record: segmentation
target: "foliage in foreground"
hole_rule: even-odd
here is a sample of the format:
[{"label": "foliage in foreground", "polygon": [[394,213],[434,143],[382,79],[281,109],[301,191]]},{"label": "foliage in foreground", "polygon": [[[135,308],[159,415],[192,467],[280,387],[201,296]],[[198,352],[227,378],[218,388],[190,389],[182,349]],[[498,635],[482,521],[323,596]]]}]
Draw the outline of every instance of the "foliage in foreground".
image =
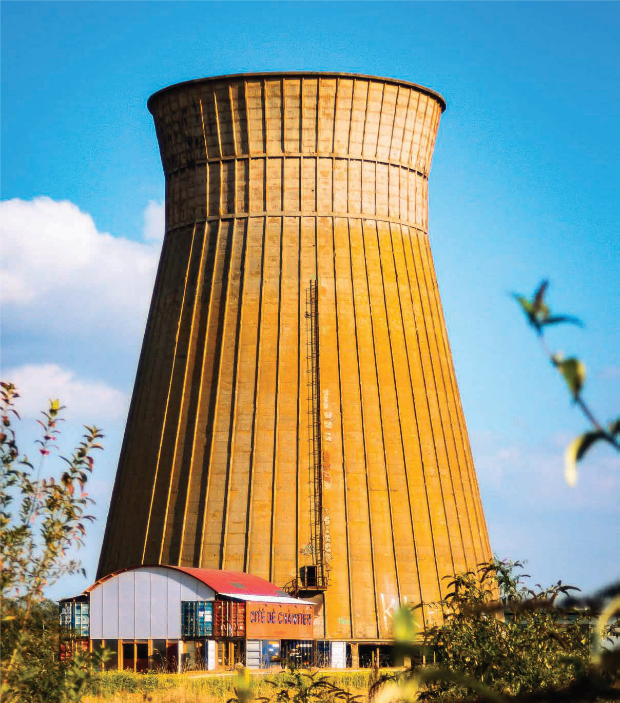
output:
[{"label": "foliage in foreground", "polygon": [[86,522],[94,519],[84,512],[92,501],[83,490],[94,464],[93,451],[102,448],[98,441],[102,436],[98,428],[88,426],[82,440],[70,458],[61,457],[66,464],[60,476],[41,478],[41,472],[58,438],[61,407],[58,400],[52,400],[39,423],[42,429],[41,439],[37,440],[37,467],[20,451],[14,425],[19,416],[13,404],[18,394],[13,384],[2,382],[0,389],[2,427],[0,431],[0,455],[2,463],[0,481],[0,593],[2,600],[2,698],[3,702],[50,703],[79,700],[91,675],[90,658],[80,654],[67,662],[58,662],[59,634],[57,605],[43,598],[43,590],[64,575],[80,571],[79,561],[67,559],[68,551],[82,545]]},{"label": "foliage in foreground", "polygon": [[249,703],[253,700],[263,703],[269,703],[273,701],[277,703],[360,703],[363,691],[358,690],[350,691],[350,687],[345,684],[346,677],[337,677],[317,671],[304,671],[293,667],[287,672],[282,672],[275,677],[270,677],[263,680],[262,689],[268,688],[262,696],[257,694],[252,685],[248,670],[243,668],[238,672],[234,695],[225,703]]},{"label": "foliage in foreground", "polygon": [[574,356],[566,358],[562,352],[553,352],[547,345],[544,334],[548,326],[570,323],[582,326],[581,320],[571,315],[553,315],[545,299],[549,283],[548,280],[543,280],[536,290],[531,300],[522,295],[513,294],[525,315],[529,325],[535,330],[543,350],[553,367],[559,372],[566,384],[573,402],[582,411],[592,428],[578,436],[570,443],[565,452],[565,480],[571,486],[575,486],[577,479],[577,465],[595,444],[605,443],[620,453],[620,416],[613,419],[605,426],[598,420],[593,411],[584,399],[583,392],[586,379],[586,366],[582,360]]},{"label": "foliage in foreground", "polygon": [[[449,671],[462,673],[488,685],[505,694],[514,695],[527,691],[544,690],[568,685],[574,677],[576,668],[582,668],[589,661],[590,639],[587,624],[584,629],[578,622],[562,622],[566,617],[562,610],[554,606],[559,595],[568,595],[574,587],[557,584],[549,588],[533,591],[520,586],[515,570],[520,564],[513,565],[495,561],[490,565],[482,567],[478,574],[470,571],[458,575],[451,584],[451,589],[443,604],[446,615],[445,624],[430,629],[425,635],[425,641],[439,653],[443,668]],[[429,687],[429,691],[422,698],[431,699],[445,693],[466,695],[456,683],[440,682]],[[510,614],[503,620],[486,611],[486,607],[492,604],[497,587],[501,588],[502,601],[510,608]]]},{"label": "foliage in foreground", "polygon": [[[444,623],[427,630],[422,636],[423,643],[437,652],[438,666],[420,669],[413,666],[402,674],[382,676],[373,689],[378,702],[390,700],[452,701],[465,700],[516,701],[591,701],[620,700],[620,649],[608,649],[611,619],[620,607],[620,584],[607,590],[601,597],[579,600],[569,595],[578,589],[558,583],[546,589],[531,590],[522,584],[517,570],[522,564],[495,560],[490,563],[481,565],[477,573],[467,572],[457,575],[451,583],[449,593],[440,604],[444,613]],[[395,624],[397,645],[405,655],[416,657],[414,610],[400,609]],[[597,617],[599,622],[593,626],[589,624]]]},{"label": "foliage in foreground", "polygon": [[[280,672],[268,676],[258,673],[251,673],[246,669],[237,677],[226,674],[219,675],[197,676],[182,674],[135,673],[131,671],[108,671],[96,673],[86,688],[89,700],[105,700],[115,697],[123,697],[133,695],[151,696],[154,701],[176,697],[192,699],[225,701],[247,696],[252,700],[260,700],[268,698],[276,701],[279,690],[287,690],[292,701],[295,695],[305,695],[319,692],[320,686],[310,686],[311,681],[325,680],[336,689],[358,694],[367,692],[372,674],[371,670],[331,672],[327,674],[301,671],[295,672]],[[297,687],[298,680],[301,685]]]},{"label": "foliage in foreground", "polygon": [[[445,615],[444,623],[423,633],[424,644],[440,656],[438,667],[411,668],[400,674],[382,675],[369,690],[376,703],[411,700],[432,701],[482,700],[531,702],[620,700],[620,652],[603,647],[607,625],[620,611],[620,584],[595,599],[567,600],[564,607],[584,608],[591,617],[599,617],[594,633],[575,622],[563,622],[565,613],[555,601],[573,589],[561,584],[535,591],[524,588],[513,570],[520,565],[495,561],[480,570],[457,575],[445,600],[440,604]],[[0,445],[2,472],[0,483],[0,589],[3,615],[2,692],[3,701],[51,702],[78,701],[87,692],[105,696],[117,687],[142,693],[179,687],[180,677],[94,672],[90,657],[80,654],[68,662],[58,662],[59,632],[55,605],[43,599],[43,589],[64,574],[77,572],[80,563],[66,560],[66,552],[82,543],[86,505],[91,502],[83,491],[101,435],[97,427],[86,427],[87,431],[59,479],[39,479],[43,463],[57,441],[60,403],[52,400],[41,424],[38,469],[19,451],[13,425],[18,416],[13,406],[17,393],[12,383],[2,383]],[[593,428],[575,439],[566,451],[565,479],[573,486],[577,478],[576,465],[594,445],[602,441],[620,451],[620,420],[614,420],[605,427],[598,421],[582,396],[586,373],[582,360],[550,351],[543,337],[548,325],[581,322],[569,315],[552,315],[545,299],[548,283],[543,281],[531,299],[515,295],[551,363],[564,379],[573,399]],[[235,682],[217,677],[187,682],[189,687],[237,703],[253,700],[301,703],[357,702],[360,696],[341,678],[308,672],[291,672],[253,685],[245,670]],[[395,632],[401,653],[415,658],[420,650],[413,612],[405,608],[396,615]],[[511,613],[505,620],[500,616],[507,604]]]}]

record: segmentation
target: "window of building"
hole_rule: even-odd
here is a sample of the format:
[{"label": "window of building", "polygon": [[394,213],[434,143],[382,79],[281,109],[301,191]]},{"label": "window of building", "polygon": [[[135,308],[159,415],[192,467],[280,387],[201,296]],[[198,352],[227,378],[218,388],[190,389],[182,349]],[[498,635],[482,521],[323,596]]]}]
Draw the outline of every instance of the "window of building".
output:
[{"label": "window of building", "polygon": [[283,665],[290,666],[297,668],[309,668],[313,666],[314,660],[313,642],[309,640],[283,640],[281,643],[281,661]]},{"label": "window of building", "polygon": [[68,629],[73,630],[76,636],[85,637],[89,637],[89,604],[85,602],[64,601],[60,606],[60,626],[64,629]]},{"label": "window of building", "polygon": [[316,666],[320,668],[327,668],[331,667],[331,660],[330,641],[317,641],[316,645],[317,653]]},{"label": "window of building", "polygon": [[118,640],[114,639],[104,640],[104,646],[107,654],[107,658],[104,665],[106,670],[114,670],[118,669],[118,656],[119,644]]},{"label": "window of building", "polygon": [[163,673],[168,670],[167,654],[166,645],[166,640],[162,639],[153,639],[153,649],[149,668],[153,671]]}]

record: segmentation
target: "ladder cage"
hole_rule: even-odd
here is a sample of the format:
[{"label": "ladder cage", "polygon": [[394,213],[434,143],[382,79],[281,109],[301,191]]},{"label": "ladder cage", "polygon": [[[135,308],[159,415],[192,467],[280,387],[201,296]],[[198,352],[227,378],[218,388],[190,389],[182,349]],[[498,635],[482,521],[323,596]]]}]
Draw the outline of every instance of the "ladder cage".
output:
[{"label": "ladder cage", "polygon": [[299,578],[301,590],[324,590],[327,586],[327,568],[324,555],[323,465],[322,456],[321,409],[319,354],[318,290],[317,281],[311,280],[306,292],[307,351],[306,355],[307,369],[307,404],[309,451],[308,463],[309,477],[309,510],[311,533],[312,564],[301,568]]}]

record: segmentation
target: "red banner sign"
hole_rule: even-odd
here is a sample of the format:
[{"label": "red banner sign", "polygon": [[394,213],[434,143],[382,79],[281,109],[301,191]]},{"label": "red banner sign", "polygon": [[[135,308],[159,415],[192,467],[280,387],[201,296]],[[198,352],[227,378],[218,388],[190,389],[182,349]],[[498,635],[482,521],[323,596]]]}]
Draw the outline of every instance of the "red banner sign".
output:
[{"label": "red banner sign", "polygon": [[301,604],[287,604],[256,602],[246,602],[246,638],[258,637],[282,639],[313,639],[314,606]]}]

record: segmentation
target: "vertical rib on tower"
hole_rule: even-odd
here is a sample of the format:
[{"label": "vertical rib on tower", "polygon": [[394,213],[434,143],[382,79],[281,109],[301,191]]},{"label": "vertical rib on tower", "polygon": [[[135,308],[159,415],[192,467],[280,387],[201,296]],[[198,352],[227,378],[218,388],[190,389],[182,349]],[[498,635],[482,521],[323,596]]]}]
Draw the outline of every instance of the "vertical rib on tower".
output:
[{"label": "vertical rib on tower", "polygon": [[445,589],[443,577],[491,558],[491,553],[428,241],[427,192],[432,152],[444,101],[436,92],[402,81],[344,74],[283,73],[224,76],[175,85],[151,96],[149,107],[154,116],[166,180],[166,232],[99,566],[99,576],[129,565],[160,563],[248,571],[284,586],[316,558],[310,511],[307,351],[306,294],[311,281],[317,280],[321,431],[322,556],[329,568],[330,584],[324,597],[325,638],[363,640],[389,637],[393,607],[399,602],[435,601]]}]

